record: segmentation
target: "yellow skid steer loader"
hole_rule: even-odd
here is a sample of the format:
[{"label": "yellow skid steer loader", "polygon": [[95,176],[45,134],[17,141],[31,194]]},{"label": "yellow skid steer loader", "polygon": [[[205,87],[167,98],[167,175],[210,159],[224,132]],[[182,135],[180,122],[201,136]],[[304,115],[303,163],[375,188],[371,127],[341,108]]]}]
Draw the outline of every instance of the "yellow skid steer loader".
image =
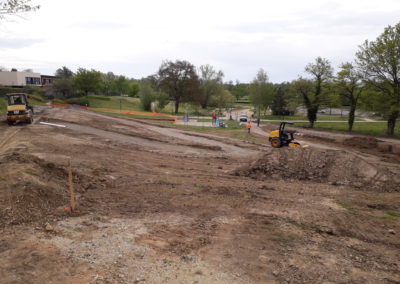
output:
[{"label": "yellow skid steer loader", "polygon": [[33,107],[28,104],[27,94],[23,93],[13,93],[11,94],[7,94],[6,96],[8,104],[7,109],[7,121],[9,125],[13,125],[16,122],[21,121],[31,124],[33,121]]},{"label": "yellow skid steer loader", "polygon": [[292,148],[307,148],[310,146],[306,145],[302,146],[301,144],[295,141],[294,140],[294,133],[297,131],[291,130],[285,130],[285,126],[288,124],[293,125],[293,123],[284,121],[282,122],[281,122],[278,130],[271,131],[269,135],[269,143],[270,141],[272,147],[277,148],[279,148],[283,146],[288,146]]}]

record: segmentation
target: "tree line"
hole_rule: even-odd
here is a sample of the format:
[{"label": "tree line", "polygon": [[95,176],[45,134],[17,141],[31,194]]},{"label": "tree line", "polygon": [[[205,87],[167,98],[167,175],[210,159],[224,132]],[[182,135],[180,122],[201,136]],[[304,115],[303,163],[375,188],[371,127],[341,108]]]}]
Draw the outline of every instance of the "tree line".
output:
[{"label": "tree line", "polygon": [[247,99],[254,107],[258,115],[269,110],[275,115],[293,115],[299,106],[303,106],[306,110],[310,128],[314,126],[319,112],[322,107],[332,108],[345,106],[349,108],[348,130],[352,132],[355,114],[358,107],[379,113],[387,120],[387,135],[393,135],[400,112],[400,22],[394,26],[389,26],[373,41],[366,40],[359,48],[353,62],[343,62],[336,73],[329,60],[319,57],[304,67],[305,75],[290,82],[275,84],[270,82],[266,71],[260,69],[250,83],[224,82],[224,73],[208,64],[197,67],[185,60],[163,61],[156,73],[140,80],[133,79],[110,72],[104,73],[91,69],[79,68],[75,73],[65,66],[57,70],[55,74],[56,78],[51,90],[58,96],[69,98],[91,94],[116,95],[127,95],[140,98],[141,104],[145,110],[151,110],[152,103],[157,103],[159,110],[173,100],[176,115],[182,103],[191,103],[205,109],[210,107],[219,109],[232,108],[235,102]]}]

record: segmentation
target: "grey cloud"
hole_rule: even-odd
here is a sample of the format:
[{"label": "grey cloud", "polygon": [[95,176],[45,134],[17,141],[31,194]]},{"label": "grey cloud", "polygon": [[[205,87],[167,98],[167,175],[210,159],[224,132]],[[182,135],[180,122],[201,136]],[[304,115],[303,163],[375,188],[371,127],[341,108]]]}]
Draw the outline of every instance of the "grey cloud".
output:
[{"label": "grey cloud", "polygon": [[358,34],[363,31],[381,31],[383,26],[396,24],[399,19],[400,9],[386,12],[379,11],[375,12],[362,13],[343,10],[336,6],[317,11],[304,12],[304,16],[298,16],[291,19],[266,20],[262,22],[252,23],[247,23],[234,26],[221,26],[220,30],[247,34],[256,33],[275,34],[279,35],[300,33],[309,35],[322,34],[329,36],[332,35],[351,35]]},{"label": "grey cloud", "polygon": [[44,39],[36,38],[0,38],[0,49],[18,49],[28,47],[38,43],[44,42],[45,41]]},{"label": "grey cloud", "polygon": [[71,25],[70,27],[75,28],[85,29],[98,30],[103,30],[108,29],[106,30],[124,29],[129,27],[129,25],[117,22],[107,21],[91,21],[89,22],[82,22]]}]

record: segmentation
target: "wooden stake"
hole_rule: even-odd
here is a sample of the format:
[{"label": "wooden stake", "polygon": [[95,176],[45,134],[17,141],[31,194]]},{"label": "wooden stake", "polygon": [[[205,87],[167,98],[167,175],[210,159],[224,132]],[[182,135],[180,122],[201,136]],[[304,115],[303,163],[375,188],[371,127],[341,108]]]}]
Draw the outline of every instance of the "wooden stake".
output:
[{"label": "wooden stake", "polygon": [[69,160],[68,175],[68,179],[70,195],[70,204],[71,212],[75,211],[76,206],[76,202],[75,197],[73,185],[72,174],[71,160]]}]

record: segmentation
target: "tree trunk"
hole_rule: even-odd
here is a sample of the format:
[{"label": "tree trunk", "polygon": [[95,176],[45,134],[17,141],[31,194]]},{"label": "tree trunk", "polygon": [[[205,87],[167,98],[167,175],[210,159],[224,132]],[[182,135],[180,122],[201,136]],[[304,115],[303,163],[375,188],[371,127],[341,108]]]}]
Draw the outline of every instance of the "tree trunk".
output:
[{"label": "tree trunk", "polygon": [[395,111],[391,113],[388,119],[387,126],[387,135],[392,136],[394,135],[394,131],[396,123],[396,121],[400,114],[400,111]]},{"label": "tree trunk", "polygon": [[318,108],[311,108],[307,109],[307,116],[310,123],[310,128],[313,128],[314,126],[315,120],[316,122]]},{"label": "tree trunk", "polygon": [[179,106],[180,103],[179,100],[175,100],[175,114],[178,114]]},{"label": "tree trunk", "polygon": [[348,122],[348,131],[351,132],[352,132],[353,128],[353,126],[355,118],[355,114],[356,106],[352,104],[350,107]]}]

